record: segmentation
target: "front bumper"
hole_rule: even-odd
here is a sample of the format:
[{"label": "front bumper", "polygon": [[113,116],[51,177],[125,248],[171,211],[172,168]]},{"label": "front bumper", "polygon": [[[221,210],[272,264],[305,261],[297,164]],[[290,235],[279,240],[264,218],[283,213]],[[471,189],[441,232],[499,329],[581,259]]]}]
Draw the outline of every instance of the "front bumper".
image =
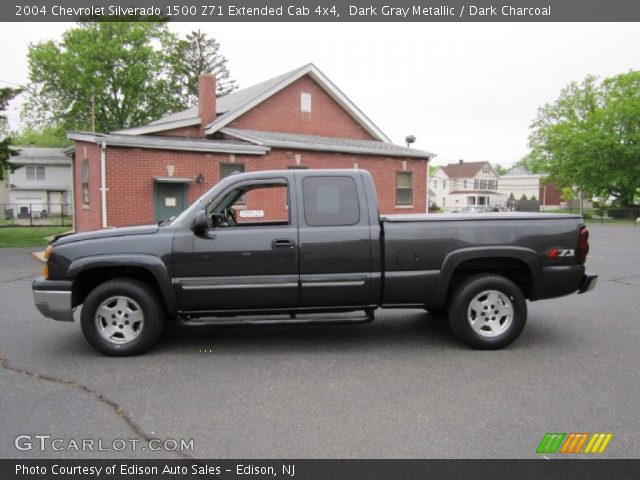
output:
[{"label": "front bumper", "polygon": [[63,281],[47,280],[43,278],[39,278],[33,282],[32,287],[35,305],[42,315],[46,317],[61,321],[74,321],[73,315],[71,282]]},{"label": "front bumper", "polygon": [[580,294],[588,292],[594,289],[597,283],[598,275],[586,273],[583,277],[582,281],[578,290],[579,295]]}]

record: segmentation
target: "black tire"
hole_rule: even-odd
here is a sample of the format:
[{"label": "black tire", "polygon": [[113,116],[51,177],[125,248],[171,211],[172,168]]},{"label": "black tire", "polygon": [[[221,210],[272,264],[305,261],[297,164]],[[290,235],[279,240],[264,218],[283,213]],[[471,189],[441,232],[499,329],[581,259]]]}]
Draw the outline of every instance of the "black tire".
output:
[{"label": "black tire", "polygon": [[[138,355],[147,351],[152,347],[161,334],[164,326],[164,311],[160,302],[154,291],[142,282],[130,279],[115,279],[104,282],[93,289],[86,298],[82,307],[81,318],[81,325],[84,336],[95,349],[108,356],[129,356]],[[98,315],[98,308],[103,312],[108,310],[114,314],[106,322],[107,315]],[[132,338],[127,340],[125,333]],[[114,334],[109,335],[112,329]],[[119,307],[125,305],[123,309]]]},{"label": "black tire", "polygon": [[520,288],[510,280],[502,276],[493,274],[482,274],[470,277],[455,289],[451,297],[448,315],[449,325],[457,337],[470,347],[478,349],[499,349],[508,345],[518,338],[524,328],[527,318],[527,311],[526,300]]}]

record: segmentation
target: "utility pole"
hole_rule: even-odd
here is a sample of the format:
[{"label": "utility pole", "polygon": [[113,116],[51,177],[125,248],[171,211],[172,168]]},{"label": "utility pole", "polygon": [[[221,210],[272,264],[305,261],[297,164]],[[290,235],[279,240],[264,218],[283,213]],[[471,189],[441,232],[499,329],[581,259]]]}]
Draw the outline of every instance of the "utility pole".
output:
[{"label": "utility pole", "polygon": [[92,93],[91,102],[92,100],[92,110],[91,114],[92,120],[92,132],[95,133],[95,95],[96,94]]}]

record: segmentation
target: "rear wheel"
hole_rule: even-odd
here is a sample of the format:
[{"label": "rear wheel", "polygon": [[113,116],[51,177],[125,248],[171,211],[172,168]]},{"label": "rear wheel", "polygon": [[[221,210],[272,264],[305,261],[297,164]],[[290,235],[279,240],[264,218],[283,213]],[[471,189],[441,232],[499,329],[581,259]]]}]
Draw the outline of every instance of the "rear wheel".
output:
[{"label": "rear wheel", "polygon": [[450,326],[458,338],[471,347],[479,349],[497,349],[505,347],[515,340],[521,333],[526,323],[527,315],[526,300],[519,287],[510,280],[500,275],[484,274],[471,277],[458,287],[452,295],[448,314]]},{"label": "rear wheel", "polygon": [[128,356],[141,354],[149,350],[157,340],[161,333],[164,325],[164,314],[156,294],[147,286],[139,281],[124,279],[117,279],[102,283],[92,290],[86,298],[82,308],[81,325],[84,336],[91,345],[102,353],[112,356]]}]

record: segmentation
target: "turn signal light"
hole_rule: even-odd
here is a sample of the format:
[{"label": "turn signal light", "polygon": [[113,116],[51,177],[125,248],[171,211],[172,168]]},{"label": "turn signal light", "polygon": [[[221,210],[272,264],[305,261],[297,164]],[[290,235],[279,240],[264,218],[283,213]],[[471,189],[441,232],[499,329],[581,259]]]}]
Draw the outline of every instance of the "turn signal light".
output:
[{"label": "turn signal light", "polygon": [[[45,261],[47,263],[49,259],[53,248],[50,244],[45,250],[43,257]],[[45,264],[45,265],[43,269],[43,278],[48,279],[49,272],[48,267],[48,263]]]}]

